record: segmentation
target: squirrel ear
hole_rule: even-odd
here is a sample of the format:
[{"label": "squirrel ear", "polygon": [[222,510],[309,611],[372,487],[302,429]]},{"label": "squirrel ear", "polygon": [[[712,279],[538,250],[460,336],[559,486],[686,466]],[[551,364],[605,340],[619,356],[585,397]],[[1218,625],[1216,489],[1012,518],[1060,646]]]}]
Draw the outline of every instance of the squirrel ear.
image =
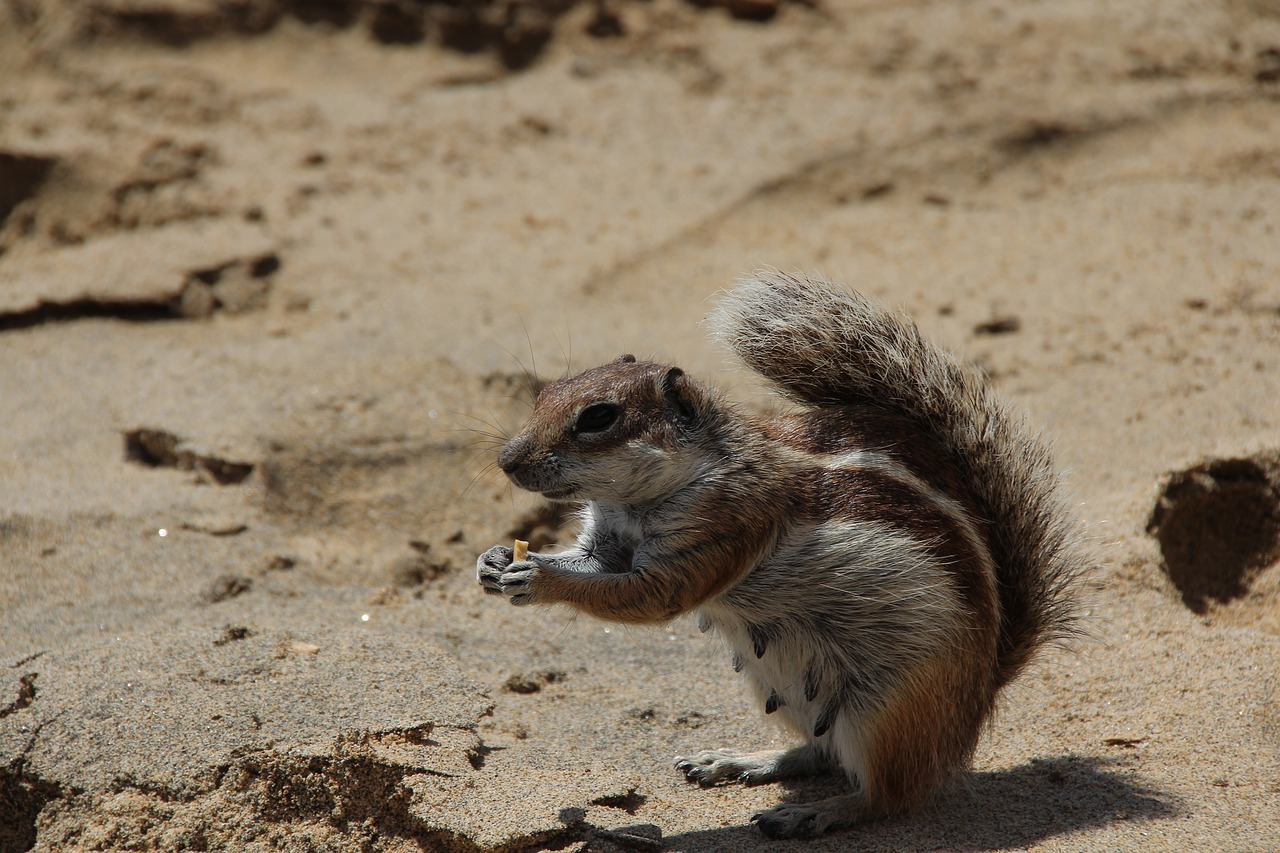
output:
[{"label": "squirrel ear", "polygon": [[631,354],[622,354],[616,361],[616,363],[636,363],[636,357]]},{"label": "squirrel ear", "polygon": [[687,426],[693,426],[698,421],[698,411],[690,397],[689,381],[683,370],[677,367],[671,367],[664,372],[659,381],[659,387],[664,399],[680,421]]}]

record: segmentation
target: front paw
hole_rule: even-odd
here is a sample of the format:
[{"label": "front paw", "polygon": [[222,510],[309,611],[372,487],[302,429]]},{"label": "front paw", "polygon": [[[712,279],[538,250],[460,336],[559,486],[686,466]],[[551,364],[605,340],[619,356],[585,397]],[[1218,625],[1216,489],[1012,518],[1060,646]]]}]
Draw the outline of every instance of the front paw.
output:
[{"label": "front paw", "polygon": [[704,787],[708,787],[728,783],[745,781],[743,775],[744,765],[738,752],[729,748],[719,750],[704,750],[691,756],[683,756],[676,759],[675,766],[684,773],[687,779]]},{"label": "front paw", "polygon": [[510,547],[502,546],[494,546],[480,556],[477,561],[477,581],[489,592],[497,592],[495,585],[498,577],[508,569],[512,562],[513,552]]},{"label": "front paw", "polygon": [[487,595],[502,595],[516,605],[530,604],[533,599],[533,582],[538,569],[537,564],[531,561],[512,563],[512,549],[505,546],[495,546],[484,553],[477,561],[477,578]]}]

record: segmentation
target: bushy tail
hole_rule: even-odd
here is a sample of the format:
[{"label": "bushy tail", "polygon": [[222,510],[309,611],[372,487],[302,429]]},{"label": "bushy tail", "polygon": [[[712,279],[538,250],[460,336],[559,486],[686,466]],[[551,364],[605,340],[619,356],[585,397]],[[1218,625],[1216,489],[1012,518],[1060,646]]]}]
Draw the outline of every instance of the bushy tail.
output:
[{"label": "bushy tail", "polygon": [[998,666],[1000,686],[1012,680],[1045,642],[1072,633],[1074,621],[1071,587],[1083,564],[1072,537],[1072,526],[1060,496],[1060,482],[1043,441],[1009,413],[979,378],[947,352],[926,342],[911,320],[821,280],[765,271],[738,283],[721,301],[711,319],[713,331],[750,367],[774,383],[786,395],[807,406],[873,406],[909,419],[934,438],[955,460],[975,502],[988,520],[1002,612]]}]

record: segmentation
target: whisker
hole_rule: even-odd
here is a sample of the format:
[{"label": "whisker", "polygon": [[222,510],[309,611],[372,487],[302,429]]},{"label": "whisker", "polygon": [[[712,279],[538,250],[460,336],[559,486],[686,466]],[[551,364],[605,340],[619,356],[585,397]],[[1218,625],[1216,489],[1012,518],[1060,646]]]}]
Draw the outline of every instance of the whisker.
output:
[{"label": "whisker", "polygon": [[452,410],[449,412],[452,416],[469,419],[493,428],[500,429],[495,421],[490,421],[475,415],[468,411]]},{"label": "whisker", "polygon": [[508,436],[487,430],[471,427],[462,426],[447,430],[450,434],[455,435],[464,433],[473,436],[478,436],[489,441],[495,445],[500,445],[509,440]]},{"label": "whisker", "polygon": [[459,495],[459,498],[466,497],[473,487],[483,478],[488,475],[495,473],[497,470],[497,463],[491,462],[482,467],[471,479]]},{"label": "whisker", "polygon": [[460,428],[454,433],[469,433],[469,439],[465,442],[468,447],[484,446],[491,447],[500,447],[506,444],[509,439],[504,435],[476,428]]},{"label": "whisker", "polygon": [[519,403],[530,409],[533,409],[533,404],[530,400],[523,396],[517,395],[509,395],[498,394],[494,395],[489,395],[487,399],[505,400]]},{"label": "whisker", "polygon": [[528,391],[531,399],[536,399],[538,395],[538,390],[536,356],[532,344],[532,340],[522,314],[516,314],[525,335],[532,368],[532,374],[528,370],[524,370]]},{"label": "whisker", "polygon": [[526,392],[529,396],[529,400],[521,400],[521,398],[512,396],[510,399],[520,400],[525,403],[528,407],[532,408],[532,404],[530,400],[536,399],[538,386],[536,375],[532,373],[515,354],[504,346],[499,345],[500,349],[517,363],[523,376]]},{"label": "whisker", "polygon": [[494,447],[482,447],[475,450],[463,463],[463,467],[469,469],[473,467],[482,460],[487,459],[492,461],[482,462],[483,468],[492,468],[497,463],[491,460],[494,455]]},{"label": "whisker", "polygon": [[562,377],[567,377],[571,374],[572,352],[572,334],[571,330],[568,326],[566,320],[566,335],[568,339],[569,348],[567,353],[564,345],[561,341],[557,341],[563,358],[565,362],[565,369]]}]

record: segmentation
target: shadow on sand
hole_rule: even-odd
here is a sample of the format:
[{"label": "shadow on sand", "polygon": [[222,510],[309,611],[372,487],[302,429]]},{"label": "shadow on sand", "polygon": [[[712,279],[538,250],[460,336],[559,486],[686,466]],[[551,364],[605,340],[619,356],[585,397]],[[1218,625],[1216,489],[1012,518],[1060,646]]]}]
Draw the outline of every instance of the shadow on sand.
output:
[{"label": "shadow on sand", "polygon": [[[1179,808],[1173,797],[1145,787],[1123,770],[1123,760],[1066,755],[1059,758],[1033,761],[1015,768],[971,774],[965,784],[939,797],[933,804],[907,815],[868,824],[814,841],[776,842],[765,839],[749,824],[664,838],[665,849],[690,853],[719,850],[749,851],[803,846],[806,851],[916,851],[942,849],[964,851],[1023,849],[1053,837],[1125,821],[1151,821],[1174,816]],[[787,784],[785,800],[800,802],[822,798],[848,790],[841,783],[828,778]]]}]

